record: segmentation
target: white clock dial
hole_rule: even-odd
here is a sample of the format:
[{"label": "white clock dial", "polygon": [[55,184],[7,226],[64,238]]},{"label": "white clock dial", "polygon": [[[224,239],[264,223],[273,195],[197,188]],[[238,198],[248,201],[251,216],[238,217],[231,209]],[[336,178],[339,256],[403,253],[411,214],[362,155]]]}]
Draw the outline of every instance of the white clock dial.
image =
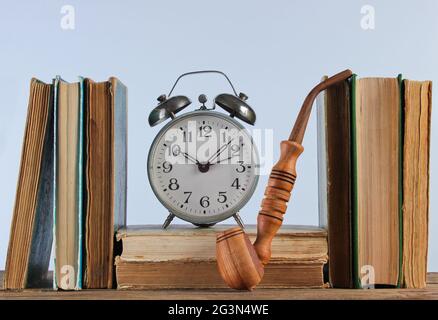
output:
[{"label": "white clock dial", "polygon": [[162,129],[152,144],[148,160],[148,175],[153,190],[156,196],[167,209],[181,219],[197,224],[211,224],[224,220],[240,210],[246,203],[252,195],[257,184],[259,167],[257,150],[248,132],[236,121],[230,117],[215,111],[206,111],[202,110],[188,113],[173,120]]}]

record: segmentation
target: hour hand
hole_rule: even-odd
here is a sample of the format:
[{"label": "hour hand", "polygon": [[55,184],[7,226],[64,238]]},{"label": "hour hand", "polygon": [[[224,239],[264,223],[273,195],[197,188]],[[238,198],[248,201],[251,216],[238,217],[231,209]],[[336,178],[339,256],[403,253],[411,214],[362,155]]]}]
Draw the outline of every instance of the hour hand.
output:
[{"label": "hour hand", "polygon": [[186,152],[183,152],[182,154],[187,160],[191,161],[196,164],[199,165],[199,161],[195,158],[190,155]]}]

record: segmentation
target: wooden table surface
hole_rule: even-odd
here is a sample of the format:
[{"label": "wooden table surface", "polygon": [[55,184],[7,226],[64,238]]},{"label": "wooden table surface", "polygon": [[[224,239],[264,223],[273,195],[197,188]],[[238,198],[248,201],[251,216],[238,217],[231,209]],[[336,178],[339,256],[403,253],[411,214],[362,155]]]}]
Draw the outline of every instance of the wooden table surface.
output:
[{"label": "wooden table surface", "polygon": [[431,299],[438,300],[438,273],[428,273],[428,285],[426,289],[387,289],[365,290],[327,289],[257,289],[251,292],[241,292],[229,289],[215,290],[122,290],[85,290],[73,292],[74,291],[56,291],[49,289],[28,289],[21,291],[2,290],[2,284],[3,272],[0,271],[0,300],[9,299],[92,299],[123,300],[136,299],[147,300],[151,299],[158,300],[184,300],[188,299],[195,300],[203,300],[208,299],[225,300],[242,299],[246,300],[269,299],[286,299],[290,300],[325,299],[329,300],[344,299]]}]

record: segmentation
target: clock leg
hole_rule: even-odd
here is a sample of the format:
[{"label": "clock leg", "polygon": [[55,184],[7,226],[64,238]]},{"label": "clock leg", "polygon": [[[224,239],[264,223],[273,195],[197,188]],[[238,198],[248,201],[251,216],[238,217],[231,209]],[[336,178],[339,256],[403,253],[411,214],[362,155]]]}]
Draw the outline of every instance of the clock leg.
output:
[{"label": "clock leg", "polygon": [[233,216],[238,225],[243,229],[245,228],[244,225],[244,224],[238,212],[236,212]]},{"label": "clock leg", "polygon": [[166,219],[162,226],[163,229],[166,229],[170,224],[174,218],[176,216],[172,213],[169,213],[169,214]]}]

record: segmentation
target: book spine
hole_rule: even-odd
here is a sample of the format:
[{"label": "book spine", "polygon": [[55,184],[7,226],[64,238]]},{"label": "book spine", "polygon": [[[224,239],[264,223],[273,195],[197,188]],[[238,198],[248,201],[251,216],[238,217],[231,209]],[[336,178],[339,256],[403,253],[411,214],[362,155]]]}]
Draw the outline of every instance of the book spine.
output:
[{"label": "book spine", "polygon": [[358,267],[358,221],[357,217],[358,207],[357,190],[358,192],[357,183],[357,146],[356,142],[357,138],[356,129],[356,83],[357,75],[355,74],[351,76],[350,85],[350,95],[351,99],[350,103],[351,117],[351,148],[350,146],[351,154],[351,182],[352,190],[351,194],[352,214],[351,220],[352,230],[352,240],[353,262],[352,275],[353,273],[353,284],[355,288],[362,288]]},{"label": "book spine", "polygon": [[[57,221],[56,217],[57,203],[57,147],[58,121],[58,98],[60,77],[59,75],[54,78],[54,93],[53,116],[53,123],[54,127],[53,134],[53,141],[54,145],[53,150],[53,251],[51,252],[56,252],[57,243],[56,234],[56,225]],[[57,284],[56,265],[56,253],[53,256],[54,267],[53,278],[53,289],[57,290],[58,288]]]},{"label": "book spine", "polygon": [[399,175],[398,179],[399,183],[399,233],[399,270],[397,286],[399,289],[402,285],[403,277],[403,219],[403,168],[403,162],[404,130],[404,88],[403,79],[400,73],[397,78],[400,92],[399,106],[400,110],[399,115],[399,126],[398,130],[399,134],[399,148],[398,152],[399,162]]},{"label": "book spine", "polygon": [[[319,227],[326,228],[328,227],[328,214],[327,171],[327,160],[326,119],[326,112],[327,100],[326,91],[322,91],[318,96],[317,101],[317,149],[318,171],[318,209]],[[323,81],[328,78],[325,76],[321,79]]]},{"label": "book spine", "polygon": [[81,77],[79,77],[79,132],[78,153],[78,188],[77,193],[78,213],[78,217],[77,221],[78,225],[78,257],[77,274],[75,290],[79,290],[82,289],[83,267],[83,217],[84,207],[83,203],[84,181],[84,151],[85,145],[84,132],[85,128],[84,121],[84,79]]}]

